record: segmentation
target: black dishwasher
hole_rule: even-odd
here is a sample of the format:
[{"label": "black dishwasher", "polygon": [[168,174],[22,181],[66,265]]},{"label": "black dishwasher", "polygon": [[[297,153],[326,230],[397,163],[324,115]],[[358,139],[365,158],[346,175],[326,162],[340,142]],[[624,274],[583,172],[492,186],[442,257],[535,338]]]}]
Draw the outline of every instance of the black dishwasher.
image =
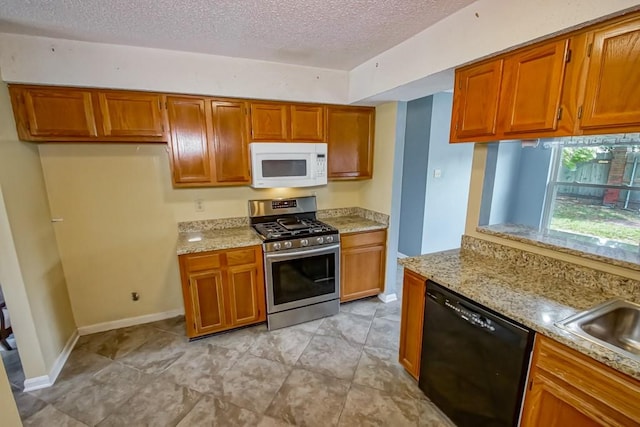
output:
[{"label": "black dishwasher", "polygon": [[488,427],[517,426],[534,335],[532,331],[431,281],[427,281],[419,387],[433,403],[437,406],[459,427]]}]

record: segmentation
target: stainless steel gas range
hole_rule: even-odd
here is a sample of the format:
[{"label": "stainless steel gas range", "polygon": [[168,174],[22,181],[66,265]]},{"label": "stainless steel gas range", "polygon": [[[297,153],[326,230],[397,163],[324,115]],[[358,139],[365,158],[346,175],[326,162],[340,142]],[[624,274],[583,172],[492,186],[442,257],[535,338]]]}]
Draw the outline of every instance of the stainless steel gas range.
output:
[{"label": "stainless steel gas range", "polygon": [[317,220],[316,215],[317,208],[315,196],[297,198],[249,201],[249,215],[252,226],[264,241],[263,245],[267,302],[267,318],[269,330],[276,329],[339,313],[340,279],[340,241],[339,232],[329,225]]}]

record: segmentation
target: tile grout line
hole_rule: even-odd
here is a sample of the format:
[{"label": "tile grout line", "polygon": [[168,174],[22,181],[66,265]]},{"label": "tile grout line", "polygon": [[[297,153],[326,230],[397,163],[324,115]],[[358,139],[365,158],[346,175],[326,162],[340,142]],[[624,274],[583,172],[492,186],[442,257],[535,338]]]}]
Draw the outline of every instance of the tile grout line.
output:
[{"label": "tile grout line", "polygon": [[375,317],[375,313],[377,312],[378,308],[376,308],[370,322],[366,337],[365,338],[365,342],[361,346],[360,353],[356,367],[353,374],[350,382],[349,387],[345,396],[345,400],[344,402],[338,418],[338,424],[339,426],[347,403],[349,393],[350,393],[353,387],[357,371],[360,365],[365,347],[366,341],[368,337],[373,321]]}]

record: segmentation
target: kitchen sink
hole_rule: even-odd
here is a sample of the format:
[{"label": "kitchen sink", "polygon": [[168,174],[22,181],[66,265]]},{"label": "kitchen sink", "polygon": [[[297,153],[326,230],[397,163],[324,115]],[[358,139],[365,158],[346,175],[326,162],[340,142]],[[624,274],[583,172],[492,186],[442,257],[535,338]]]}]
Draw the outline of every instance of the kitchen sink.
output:
[{"label": "kitchen sink", "polygon": [[574,334],[620,353],[640,362],[640,305],[619,299],[615,299],[577,314],[555,324]]}]

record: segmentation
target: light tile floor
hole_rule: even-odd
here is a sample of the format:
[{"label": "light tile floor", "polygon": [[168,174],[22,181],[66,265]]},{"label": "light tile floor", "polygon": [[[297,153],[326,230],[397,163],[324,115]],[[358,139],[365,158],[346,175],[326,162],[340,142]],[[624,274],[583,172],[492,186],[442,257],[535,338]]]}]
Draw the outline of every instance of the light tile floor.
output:
[{"label": "light tile floor", "polygon": [[55,385],[47,389],[27,393],[19,392],[19,381],[13,381],[14,393],[25,426],[205,426],[209,425],[230,426],[350,426],[371,425],[394,426],[453,426],[426,398],[413,380],[398,363],[400,301],[384,304],[374,298],[341,305],[340,315],[270,332],[262,325],[190,342],[184,337],[184,320],[180,317],[144,325],[81,337]]}]

